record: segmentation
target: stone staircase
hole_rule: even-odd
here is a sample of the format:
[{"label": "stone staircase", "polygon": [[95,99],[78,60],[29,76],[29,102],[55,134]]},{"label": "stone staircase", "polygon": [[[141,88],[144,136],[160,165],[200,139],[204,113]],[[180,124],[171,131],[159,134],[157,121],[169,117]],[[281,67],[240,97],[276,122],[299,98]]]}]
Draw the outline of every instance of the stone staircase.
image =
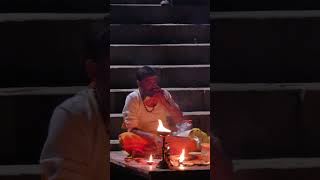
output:
[{"label": "stone staircase", "polygon": [[214,47],[210,50],[214,57],[213,65],[214,70],[211,74],[211,110],[214,120],[213,132],[223,139],[225,152],[233,159],[235,180],[280,179],[320,179],[319,146],[318,140],[320,136],[319,129],[319,88],[319,52],[317,44],[320,38],[316,32],[319,28],[319,11],[258,11],[256,12],[213,12],[211,23],[215,28],[212,34]]},{"label": "stone staircase", "polygon": [[110,139],[116,140],[121,132],[122,115],[121,114],[125,99],[128,94],[137,88],[135,77],[136,70],[144,65],[149,65],[155,68],[159,72],[160,80],[160,85],[168,90],[179,105],[185,117],[193,120],[194,125],[209,133],[210,115],[210,90],[209,86],[210,80],[210,58],[209,54],[210,50],[210,42],[209,8],[206,4],[209,1],[197,1],[193,0],[183,1],[174,1],[172,6],[160,6],[160,1],[132,0],[112,0],[110,5],[111,9],[111,30],[110,35],[111,39],[110,52],[111,59],[110,76],[110,110],[111,126],[110,124],[111,135]]}]

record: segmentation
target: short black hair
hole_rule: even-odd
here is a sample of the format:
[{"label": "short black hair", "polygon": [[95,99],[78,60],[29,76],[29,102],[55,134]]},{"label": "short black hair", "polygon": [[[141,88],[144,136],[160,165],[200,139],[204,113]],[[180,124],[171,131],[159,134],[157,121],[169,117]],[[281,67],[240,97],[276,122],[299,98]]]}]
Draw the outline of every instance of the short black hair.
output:
[{"label": "short black hair", "polygon": [[156,71],[152,68],[149,66],[143,66],[143,67],[138,69],[136,73],[136,79],[140,81],[146,78],[146,77],[153,76],[157,75]]},{"label": "short black hair", "polygon": [[106,26],[99,24],[97,25],[93,24],[89,30],[86,40],[85,45],[85,59],[90,59],[94,62],[99,62],[97,61],[105,60],[105,58],[109,57],[109,50],[108,46],[109,42],[109,28]]},{"label": "short black hair", "polygon": [[106,57],[107,57],[109,53],[109,49],[107,45],[108,42],[107,33],[105,32],[101,33],[95,35],[97,36],[92,37],[87,40],[86,53],[85,57],[86,59],[90,59],[95,62],[102,60]]}]

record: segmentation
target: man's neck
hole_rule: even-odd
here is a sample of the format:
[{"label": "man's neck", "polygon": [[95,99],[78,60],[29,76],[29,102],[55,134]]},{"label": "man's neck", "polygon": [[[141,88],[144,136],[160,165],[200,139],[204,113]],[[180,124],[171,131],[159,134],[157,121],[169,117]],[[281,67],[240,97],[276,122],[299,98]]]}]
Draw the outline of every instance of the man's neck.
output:
[{"label": "man's neck", "polygon": [[90,82],[88,86],[88,88],[96,89],[96,81],[94,80]]},{"label": "man's neck", "polygon": [[146,96],[142,89],[140,88],[137,89],[139,90],[142,100],[143,100],[147,97]]}]

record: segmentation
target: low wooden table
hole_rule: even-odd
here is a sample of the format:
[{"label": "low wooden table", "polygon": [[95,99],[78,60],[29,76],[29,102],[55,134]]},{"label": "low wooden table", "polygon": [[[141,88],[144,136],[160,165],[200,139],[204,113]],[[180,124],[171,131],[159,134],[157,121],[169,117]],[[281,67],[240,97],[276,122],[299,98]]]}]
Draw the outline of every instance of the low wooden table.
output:
[{"label": "low wooden table", "polygon": [[[127,162],[124,160],[126,156],[125,152],[119,151],[111,151],[110,153],[111,173],[113,176],[121,179],[124,178],[137,179],[137,178],[141,179],[156,180],[195,180],[210,180],[210,166],[198,166],[184,167],[182,168],[176,167],[173,169],[160,169],[156,167],[156,163],[153,165],[147,165],[133,161]],[[155,159],[155,162],[159,162],[161,159]],[[120,176],[128,175],[125,177],[120,177]],[[114,178],[110,180],[115,180]]]}]

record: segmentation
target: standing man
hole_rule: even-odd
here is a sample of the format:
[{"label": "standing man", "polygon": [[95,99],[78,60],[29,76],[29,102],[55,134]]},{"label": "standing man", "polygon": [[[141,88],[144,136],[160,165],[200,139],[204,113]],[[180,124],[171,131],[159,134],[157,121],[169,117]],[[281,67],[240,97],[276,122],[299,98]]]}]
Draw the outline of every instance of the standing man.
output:
[{"label": "standing man", "polygon": [[106,117],[108,117],[106,109],[109,106],[103,107],[110,102],[105,102],[104,96],[107,96],[107,77],[103,77],[108,73],[100,71],[103,69],[108,70],[105,67],[109,56],[108,54],[107,45],[109,34],[106,32],[93,37],[89,42],[88,52],[85,67],[91,82],[87,88],[68,99],[58,106],[54,111],[50,121],[48,136],[42,151],[40,159],[40,164],[42,172],[46,179],[51,180],[109,180],[109,137]]}]

